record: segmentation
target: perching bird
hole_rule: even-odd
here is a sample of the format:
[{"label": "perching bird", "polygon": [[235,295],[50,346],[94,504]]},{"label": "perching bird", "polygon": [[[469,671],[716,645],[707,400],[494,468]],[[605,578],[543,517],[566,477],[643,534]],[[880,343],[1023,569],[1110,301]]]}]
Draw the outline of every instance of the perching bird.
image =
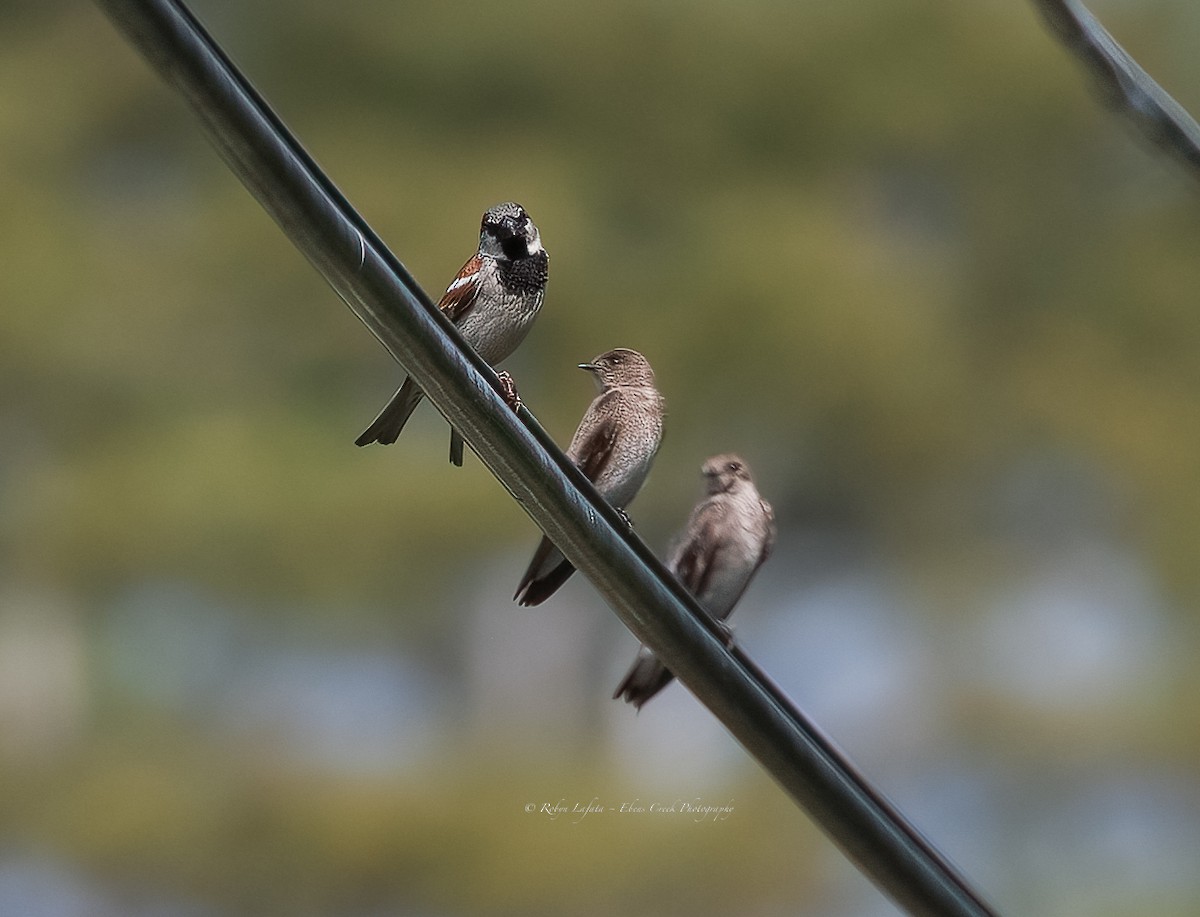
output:
[{"label": "perching bird", "polygon": [[[664,400],[654,385],[654,373],[644,356],[633,350],[618,347],[579,367],[593,373],[601,393],[590,404],[575,433],[566,454],[616,509],[621,510],[634,498],[648,474],[662,438],[665,412]],[[522,605],[537,605],[549,597],[569,578],[574,568],[548,538],[543,537],[514,597]]]},{"label": "perching bird", "polygon": [[[437,306],[456,327],[468,344],[490,365],[508,357],[524,339],[542,305],[548,273],[548,255],[542,246],[538,229],[520,205],[510,202],[491,207],[482,217],[478,251],[462,267]],[[393,444],[424,394],[409,376],[356,443],[359,447],[375,442]],[[463,439],[451,428],[450,462],[461,467],[463,459]],[[501,380],[515,399],[515,389],[507,373],[500,373]]]},{"label": "perching bird", "polygon": [[[669,567],[681,583],[712,616],[723,621],[729,616],[754,574],[770,554],[776,531],[772,507],[758,494],[749,468],[741,458],[731,453],[709,458],[702,467],[707,495],[695,508],[668,561]],[[642,645],[632,666],[613,694],[614,699],[621,698],[639,708],[675,678],[647,647]]]}]

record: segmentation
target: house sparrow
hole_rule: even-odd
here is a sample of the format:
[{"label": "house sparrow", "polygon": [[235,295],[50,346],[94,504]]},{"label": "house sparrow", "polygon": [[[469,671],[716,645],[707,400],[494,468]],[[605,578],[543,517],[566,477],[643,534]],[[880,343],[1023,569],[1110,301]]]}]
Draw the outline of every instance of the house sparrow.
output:
[{"label": "house sparrow", "polygon": [[[619,348],[605,353],[578,367],[592,373],[601,391],[589,406],[565,453],[619,512],[634,498],[646,478],[662,439],[665,410],[664,400],[654,386],[654,374],[646,358],[634,350]],[[522,605],[537,605],[549,597],[569,578],[574,568],[548,538],[543,537],[514,597]]]},{"label": "house sparrow", "polygon": [[[759,495],[747,464],[736,455],[724,454],[709,458],[702,467],[707,496],[693,509],[687,525],[670,556],[667,564],[680,582],[712,616],[723,622],[729,616],[754,574],[770,554],[776,532],[773,510]],[[638,708],[666,686],[675,676],[643,645],[632,666],[613,694],[614,700],[621,697]]]},{"label": "house sparrow", "polygon": [[[466,342],[490,365],[507,358],[524,339],[542,304],[548,273],[548,255],[542,246],[538,229],[519,204],[507,202],[488,209],[482,218],[478,252],[464,264],[438,303],[439,310],[454,323]],[[359,447],[375,442],[393,444],[424,394],[409,376],[356,443]],[[450,462],[461,467],[463,459],[463,439],[451,428]],[[515,390],[507,373],[501,373],[501,382],[510,393],[510,403],[515,402]]]}]

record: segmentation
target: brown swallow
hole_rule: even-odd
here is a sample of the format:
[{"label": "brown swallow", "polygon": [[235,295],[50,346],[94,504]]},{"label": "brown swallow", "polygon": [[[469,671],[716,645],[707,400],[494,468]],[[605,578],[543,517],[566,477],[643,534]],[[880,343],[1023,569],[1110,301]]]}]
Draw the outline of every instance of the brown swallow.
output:
[{"label": "brown swallow", "polygon": [[[758,494],[748,465],[737,455],[725,454],[709,458],[701,468],[706,484],[706,496],[693,510],[684,532],[678,540],[667,563],[680,582],[712,616],[722,621],[728,618],[755,573],[770,554],[776,532],[773,510]],[[643,644],[630,669],[613,694],[614,700],[621,697],[639,709],[675,677]]]},{"label": "brown swallow", "polygon": [[[662,439],[665,411],[664,399],[654,386],[654,373],[645,357],[633,350],[618,348],[598,356],[590,363],[580,364],[580,368],[592,373],[600,389],[581,420],[566,453],[609,502],[620,511],[633,500],[648,474]],[[551,595],[573,574],[574,568],[548,538],[543,537],[514,597],[522,605],[538,605]]]}]

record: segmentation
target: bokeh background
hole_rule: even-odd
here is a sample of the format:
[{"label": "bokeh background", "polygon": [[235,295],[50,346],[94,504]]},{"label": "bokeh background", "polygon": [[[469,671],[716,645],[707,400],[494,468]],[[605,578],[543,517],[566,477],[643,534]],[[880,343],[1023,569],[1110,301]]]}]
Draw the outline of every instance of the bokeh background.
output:
[{"label": "bokeh background", "polygon": [[[1182,915],[1200,912],[1200,359],[1200,199],[1194,182],[1106,112],[1027,2],[545,2],[194,2],[195,10],[353,202],[436,298],[473,247],[482,209],[505,198],[526,204],[553,258],[546,309],[511,368],[529,407],[565,443],[593,389],[573,365],[615,345],[647,353],[670,404],[668,437],[633,513],[641,536],[661,552],[700,493],[700,461],[731,448],[747,456],[780,520],[778,547],[734,617],[739,640],[1005,914]],[[445,464],[445,423],[425,404],[395,448],[356,449],[352,441],[400,381],[400,370],[287,242],[206,145],[190,115],[89,3],[12,0],[0,6],[0,907],[2,917],[289,915],[882,915],[896,913],[678,684],[637,714],[608,699],[636,644],[579,576],[545,607],[520,610],[509,598],[537,538],[535,527],[472,455],[461,471]],[[1190,0],[1106,1],[1095,8],[1141,62],[1192,111],[1200,109],[1200,8]],[[734,807],[722,822],[642,812],[552,818],[526,807],[668,805],[679,799]]]}]

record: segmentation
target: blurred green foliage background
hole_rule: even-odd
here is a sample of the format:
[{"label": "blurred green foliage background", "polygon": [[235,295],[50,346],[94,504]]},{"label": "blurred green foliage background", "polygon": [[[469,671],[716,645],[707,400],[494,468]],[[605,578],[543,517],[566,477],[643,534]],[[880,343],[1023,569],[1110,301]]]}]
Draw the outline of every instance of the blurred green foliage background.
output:
[{"label": "blurred green foliage background", "polygon": [[[1200,486],[1200,201],[1194,183],[1105,112],[1027,3],[703,3],[194,2],[193,8],[342,189],[435,298],[473,249],[483,208],[519,199],[539,224],[552,261],[546,309],[511,368],[526,403],[564,444],[593,390],[573,365],[615,345],[645,351],[670,405],[668,437],[633,515],[647,542],[662,550],[697,498],[702,458],[731,448],[747,456],[780,520],[780,542],[735,619],[739,639],[1007,914],[1188,914],[1200,911],[1200,678]],[[191,116],[90,4],[18,0],[0,6],[0,857],[0,915],[189,915],[894,914],[677,684],[639,714],[607,700],[635,645],[581,580],[541,609],[518,609],[508,600],[538,533],[478,462],[447,466],[444,422],[426,404],[395,448],[355,449],[353,442],[402,374],[203,143]],[[1126,47],[1192,111],[1200,110],[1200,8],[1184,0],[1097,5]],[[725,821],[620,812],[550,819],[542,804],[665,805],[680,799],[735,806]]]}]

